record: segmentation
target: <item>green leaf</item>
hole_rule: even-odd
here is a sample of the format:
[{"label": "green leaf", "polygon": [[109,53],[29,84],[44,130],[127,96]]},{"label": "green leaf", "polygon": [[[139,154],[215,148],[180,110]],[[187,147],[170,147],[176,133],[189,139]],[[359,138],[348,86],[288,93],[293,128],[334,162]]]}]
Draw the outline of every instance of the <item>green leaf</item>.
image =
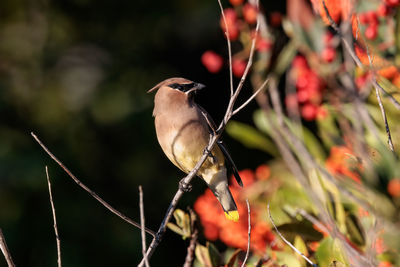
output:
[{"label": "green leaf", "polygon": [[202,266],[207,267],[213,267],[210,257],[209,251],[207,247],[203,246],[204,245],[197,244],[195,251],[196,258]]},{"label": "green leaf", "polygon": [[239,141],[247,147],[262,150],[274,156],[278,155],[275,145],[264,135],[254,128],[246,124],[240,122],[234,121],[230,121],[226,128],[227,133],[234,138]]},{"label": "green leaf", "polygon": [[317,119],[316,121],[318,129],[318,134],[319,136],[322,140],[326,148],[327,147],[331,147],[336,144],[340,142],[341,138],[337,126],[335,122],[334,111],[331,109],[326,105],[324,105],[324,108],[328,110],[327,115],[324,119]]},{"label": "green leaf", "polygon": [[173,214],[174,218],[175,218],[176,224],[170,223],[167,224],[167,227],[171,229],[173,231],[182,236],[183,239],[189,238],[191,235],[191,227],[190,216],[185,212],[180,209],[176,209]]},{"label": "green leaf", "polygon": [[297,47],[294,41],[290,41],[282,50],[279,55],[276,61],[277,62],[273,72],[279,76],[280,76],[284,73],[291,63],[294,57],[297,53]]},{"label": "green leaf", "polygon": [[285,265],[284,264],[291,267],[302,267],[302,265],[298,258],[297,258],[295,253],[291,251],[292,252],[280,251],[276,251],[275,254],[277,257],[277,263],[281,265]]},{"label": "green leaf", "polygon": [[215,246],[212,243],[208,242],[207,241],[206,245],[208,249],[208,252],[210,257],[211,263],[213,267],[218,267],[220,262],[220,256],[219,252]]},{"label": "green leaf", "polygon": [[347,266],[343,263],[338,261],[334,261],[328,266],[331,267],[344,267]]},{"label": "green leaf", "polygon": [[396,20],[395,27],[395,35],[394,33],[395,39],[396,50],[395,59],[395,64],[398,66],[400,66],[400,10],[398,9],[396,9],[395,20]]},{"label": "green leaf", "polygon": [[[302,253],[307,257],[308,257],[308,250],[305,243],[302,238],[298,235],[296,235],[294,241],[293,245]],[[302,265],[304,266],[306,265],[305,260],[301,257],[303,256],[296,254],[300,262],[301,260]]]},{"label": "green leaf", "polygon": [[228,261],[225,266],[226,267],[234,267],[234,265],[238,256],[241,251],[242,250],[238,249],[236,250],[235,250],[233,254],[232,254],[228,260]]},{"label": "green leaf", "polygon": [[335,240],[330,237],[326,237],[320,244],[320,245],[317,250],[315,255],[317,259],[319,267],[330,267],[331,263],[336,261],[347,264],[344,266],[348,266],[344,257],[344,253],[341,248],[339,242]]},{"label": "green leaf", "polygon": [[[284,116],[284,122],[287,126],[293,135],[295,135],[299,140],[304,140],[304,144],[311,155],[320,160],[325,159],[325,152],[317,138],[313,134],[310,130],[305,127],[298,125],[294,124],[291,120]],[[270,123],[269,119],[277,125],[277,116],[274,111],[270,111],[267,116],[263,110],[257,110],[253,115],[254,122],[257,127],[262,131],[271,136],[272,132],[271,131],[273,128]],[[305,155],[298,155],[301,160]],[[282,127],[277,126],[278,131]],[[297,153],[298,151],[293,150]],[[269,118],[265,117],[268,116]]]}]

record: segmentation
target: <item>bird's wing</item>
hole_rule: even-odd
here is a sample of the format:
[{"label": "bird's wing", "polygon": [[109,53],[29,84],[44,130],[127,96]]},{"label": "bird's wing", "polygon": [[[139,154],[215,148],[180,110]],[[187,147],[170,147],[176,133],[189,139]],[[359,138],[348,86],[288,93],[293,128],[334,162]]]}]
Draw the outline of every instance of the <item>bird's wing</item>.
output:
[{"label": "bird's wing", "polygon": [[229,166],[239,186],[243,187],[243,183],[241,178],[238,172],[238,170],[236,166],[227,149],[221,139],[220,141],[217,141],[217,145],[218,145],[220,149],[223,153],[225,157],[227,165]]},{"label": "bird's wing", "polygon": [[[238,172],[238,170],[229,152],[225,146],[222,140],[218,140],[217,143],[218,146],[222,152],[226,160],[227,167],[231,170],[239,186],[243,187],[243,183],[241,178]],[[212,134],[216,132],[217,127],[215,123],[211,117],[201,106],[197,105],[200,111],[206,119],[210,133]]]}]

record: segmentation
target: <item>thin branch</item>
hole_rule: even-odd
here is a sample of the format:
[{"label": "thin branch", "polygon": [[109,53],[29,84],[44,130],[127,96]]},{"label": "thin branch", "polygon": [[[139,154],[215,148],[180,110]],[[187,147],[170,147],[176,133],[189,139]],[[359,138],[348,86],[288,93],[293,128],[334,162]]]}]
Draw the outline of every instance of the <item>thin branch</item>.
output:
[{"label": "thin branch", "polygon": [[302,257],[311,265],[315,267],[319,267],[309,259],[293,245],[280,233],[275,224],[271,214],[270,211],[270,207],[268,202],[267,206],[269,217],[272,224],[275,230],[282,240],[288,245],[298,254]]},{"label": "thin branch", "polygon": [[196,219],[196,215],[195,215],[193,210],[190,209],[189,212],[191,220],[191,238],[190,243],[187,249],[187,253],[183,267],[191,267],[194,259],[195,251],[197,243],[198,237],[198,230],[196,226],[195,225]]},{"label": "thin branch", "polygon": [[[222,121],[216,131],[216,134],[212,135],[207,146],[204,150],[204,153],[195,166],[181,181],[181,185],[189,185],[191,181],[194,177],[202,165],[208,157],[210,152],[214,146],[221,136],[224,129],[227,123],[231,119],[233,112],[233,108],[239,94],[240,93],[250,68],[252,64],[255,48],[255,43],[259,27],[260,16],[258,16],[257,21],[256,29],[256,33],[253,38],[248,62],[246,68],[238,85],[236,90],[230,98],[226,112]],[[180,186],[171,202],[164,218],[156,234],[156,236],[152,241],[145,255],[150,259],[150,258],[159,244],[166,230],[166,226],[172,216],[173,212],[176,208],[177,204],[184,193],[183,189]],[[144,266],[144,260],[142,259],[138,266]],[[257,9],[258,7],[258,0],[257,1]]]},{"label": "thin branch", "polygon": [[222,16],[225,28],[225,32],[227,43],[228,52],[229,66],[230,84],[230,94],[231,98],[234,92],[233,89],[233,80],[232,61],[232,57],[231,44],[230,40],[228,24],[226,20],[226,18],[223,7],[221,1],[222,0],[218,0],[218,2]]},{"label": "thin branch", "polygon": [[394,147],[389,126],[387,119],[386,112],[381,99],[379,91],[377,87],[375,87],[375,91],[379,106],[382,115],[383,121],[384,119],[385,128],[387,136],[387,140],[389,147],[392,152],[394,152]]},{"label": "thin branch", "polygon": [[254,92],[252,96],[245,101],[242,105],[237,108],[232,112],[232,116],[234,116],[236,114],[250,103],[265,87],[267,84],[269,80],[269,77],[267,77],[267,78],[259,88]]},{"label": "thin branch", "polygon": [[50,203],[51,205],[53,220],[53,225],[56,238],[57,250],[57,262],[59,267],[63,266],[62,265],[61,256],[61,250],[60,239],[58,231],[57,223],[56,218],[56,213],[53,200],[51,186],[48,170],[48,168],[49,167],[45,166],[46,175],[48,186]]},{"label": "thin branch", "polygon": [[1,229],[0,227],[0,249],[2,252],[5,258],[8,265],[8,267],[15,267],[15,265],[12,259],[10,252],[6,243],[5,238]]},{"label": "thin branch", "polygon": [[[131,219],[119,211],[114,208],[94,192],[85,185],[74,175],[72,173],[51,151],[47,148],[33,132],[31,132],[32,137],[36,140],[36,141],[45,151],[70,177],[83,189],[89,193],[91,195],[105,207],[110,211],[128,223],[140,229],[141,229],[140,224]],[[155,233],[151,230],[146,228],[145,231],[149,234],[155,237]]]},{"label": "thin branch", "polygon": [[246,254],[243,262],[241,266],[241,267],[245,267],[245,265],[248,259],[250,251],[251,237],[251,214],[250,205],[248,199],[246,199],[246,203],[248,212],[248,238]]},{"label": "thin branch", "polygon": [[140,214],[141,230],[142,248],[142,252],[145,262],[145,266],[148,267],[150,266],[146,254],[146,243],[145,224],[144,206],[143,199],[143,193],[142,186],[139,186],[139,200]]}]

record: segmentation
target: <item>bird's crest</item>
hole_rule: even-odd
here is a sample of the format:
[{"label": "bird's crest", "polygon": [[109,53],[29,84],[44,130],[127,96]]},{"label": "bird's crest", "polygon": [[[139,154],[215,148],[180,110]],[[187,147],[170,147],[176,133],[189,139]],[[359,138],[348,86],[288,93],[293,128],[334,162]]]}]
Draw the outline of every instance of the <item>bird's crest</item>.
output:
[{"label": "bird's crest", "polygon": [[189,80],[184,78],[178,77],[173,77],[175,78],[170,78],[163,81],[159,83],[149,90],[148,89],[147,93],[150,93],[154,91],[159,89],[161,87],[165,85],[176,83],[181,84],[191,83],[193,82]]}]

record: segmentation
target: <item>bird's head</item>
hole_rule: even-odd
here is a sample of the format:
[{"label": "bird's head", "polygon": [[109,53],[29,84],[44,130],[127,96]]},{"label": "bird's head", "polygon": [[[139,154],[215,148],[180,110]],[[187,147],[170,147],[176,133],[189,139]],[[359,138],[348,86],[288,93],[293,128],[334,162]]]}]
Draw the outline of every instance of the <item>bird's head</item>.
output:
[{"label": "bird's head", "polygon": [[148,91],[148,93],[152,92],[164,87],[179,91],[187,95],[189,95],[198,90],[202,89],[206,86],[204,84],[198,83],[192,81],[184,78],[171,78],[161,82]]}]

